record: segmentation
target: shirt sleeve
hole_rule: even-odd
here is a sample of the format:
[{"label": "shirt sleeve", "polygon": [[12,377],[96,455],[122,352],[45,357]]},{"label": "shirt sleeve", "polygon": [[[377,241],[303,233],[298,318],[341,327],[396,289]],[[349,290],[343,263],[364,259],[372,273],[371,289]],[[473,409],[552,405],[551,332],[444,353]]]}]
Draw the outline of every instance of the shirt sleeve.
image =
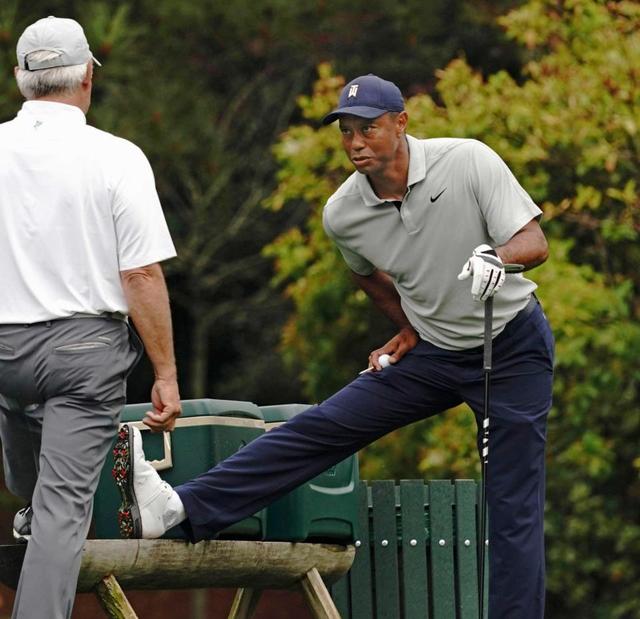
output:
[{"label": "shirt sleeve", "polygon": [[489,235],[498,245],[505,243],[532,219],[541,217],[542,212],[519,183],[506,164],[497,153],[481,142],[473,141],[470,151],[470,163],[469,168],[470,180],[480,208],[486,222]]},{"label": "shirt sleeve", "polygon": [[326,233],[336,245],[348,266],[352,271],[359,275],[367,276],[373,273],[377,269],[374,265],[364,258],[344,245],[340,240],[331,227],[329,220],[328,208],[326,206],[323,212],[323,225]]},{"label": "shirt sleeve", "polygon": [[120,173],[113,190],[113,214],[117,239],[119,266],[120,271],[141,267],[168,259],[176,256],[175,248],[170,235],[157,192],[153,172],[145,155],[138,147],[128,142],[124,142],[127,146],[123,148]]}]

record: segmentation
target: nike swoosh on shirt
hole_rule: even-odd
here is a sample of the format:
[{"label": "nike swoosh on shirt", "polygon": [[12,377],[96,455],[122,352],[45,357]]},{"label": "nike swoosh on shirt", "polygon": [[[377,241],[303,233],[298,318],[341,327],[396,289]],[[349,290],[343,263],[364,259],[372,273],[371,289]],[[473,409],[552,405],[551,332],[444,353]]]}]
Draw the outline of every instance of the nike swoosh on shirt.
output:
[{"label": "nike swoosh on shirt", "polygon": [[434,197],[432,195],[430,198],[431,203],[433,203],[438,200],[441,195],[446,191],[446,186],[443,190]]}]

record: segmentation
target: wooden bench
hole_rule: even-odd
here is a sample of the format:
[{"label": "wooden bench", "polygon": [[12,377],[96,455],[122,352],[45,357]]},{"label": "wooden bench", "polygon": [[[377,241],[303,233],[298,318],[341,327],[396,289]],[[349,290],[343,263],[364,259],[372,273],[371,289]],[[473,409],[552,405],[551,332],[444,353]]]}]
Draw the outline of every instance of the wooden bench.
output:
[{"label": "wooden bench", "polygon": [[[383,481],[361,482],[359,489],[359,538],[356,544],[356,557],[349,573],[331,588],[332,596],[343,619],[479,619],[477,522],[478,518],[478,484],[472,480],[450,481],[434,481],[412,480],[403,482]],[[488,599],[486,582],[484,600]]]},{"label": "wooden bench", "polygon": [[[115,619],[138,619],[122,589],[169,589],[215,587],[232,587],[238,590],[229,614],[229,619],[247,619],[252,616],[262,591],[268,589],[287,589],[299,587],[314,618],[319,619],[341,619],[325,585],[334,583],[346,573],[352,564],[355,552],[354,546],[279,542],[232,541],[204,541],[194,545],[181,540],[88,540],[85,544],[78,584],[78,592],[95,592],[108,617]],[[12,588],[16,588],[26,545],[0,546],[0,581]]]},{"label": "wooden bench", "polygon": [[[78,586],[78,592],[95,591],[109,618],[136,619],[122,589],[167,589],[213,587],[235,587],[238,591],[229,614],[230,619],[251,618],[262,590],[300,588],[314,618],[329,619],[478,619],[478,487],[475,481],[411,481],[384,481],[360,482],[358,488],[360,534],[354,547],[325,544],[237,541],[207,541],[193,545],[179,540],[90,540],[86,543]],[[25,546],[0,546],[0,580],[15,589]],[[324,584],[331,586],[329,594]]]}]

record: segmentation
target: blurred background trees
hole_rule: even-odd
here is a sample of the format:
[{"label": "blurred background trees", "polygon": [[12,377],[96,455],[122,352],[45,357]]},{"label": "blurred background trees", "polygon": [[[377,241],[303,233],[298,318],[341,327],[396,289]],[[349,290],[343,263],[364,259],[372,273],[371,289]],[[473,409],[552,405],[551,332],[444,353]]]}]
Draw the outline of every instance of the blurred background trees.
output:
[{"label": "blurred background trees", "polygon": [[[12,118],[21,101],[12,79],[16,41],[25,26],[45,14],[76,17],[83,24],[93,50],[104,66],[96,72],[94,101],[88,122],[136,142],[149,155],[180,257],[166,265],[174,306],[181,384],[185,396],[241,397],[267,403],[302,399],[297,369],[284,367],[277,351],[279,332],[289,306],[278,290],[271,287],[272,265],[260,249],[284,229],[300,222],[306,213],[299,210],[278,213],[261,208],[261,202],[276,186],[276,163],[270,149],[280,133],[300,117],[295,97],[311,89],[318,62],[330,60],[347,75],[376,71],[394,78],[409,92],[426,90],[434,84],[434,72],[458,54],[465,54],[473,65],[487,71],[506,67],[516,74],[519,66],[517,47],[506,40],[493,17],[502,9],[516,4],[515,0],[487,3],[453,0],[392,2],[388,0],[323,1],[253,0],[178,2],[174,0],[139,0],[130,2],[82,1],[1,0],[0,7],[0,119]],[[149,367],[139,367],[129,393],[134,402],[148,399]]]},{"label": "blurred background trees", "polygon": [[[533,273],[557,339],[555,403],[550,420],[548,513],[549,619],[573,616],[625,619],[640,616],[640,498],[639,331],[639,248],[640,6],[632,1],[576,0],[485,1],[479,0],[334,0],[136,1],[2,0],[0,7],[0,120],[10,119],[22,103],[12,78],[17,38],[26,25],[47,14],[75,17],[83,24],[94,52],[105,65],[97,71],[90,123],[134,141],[148,154],[180,257],[165,265],[172,298],[183,397],[231,398],[266,403],[321,400],[352,378],[393,330],[353,286],[341,259],[321,230],[320,213],[325,200],[350,172],[335,127],[322,128],[318,120],[333,106],[344,80],[371,71],[397,82],[409,100],[410,132],[417,137],[456,136],[481,139],[497,150],[545,213],[543,226],[551,242],[552,258]],[[478,472],[473,415],[463,406],[436,419],[394,433],[363,452],[362,477],[476,477]],[[151,375],[143,364],[130,381],[130,401],[147,401]]]}]

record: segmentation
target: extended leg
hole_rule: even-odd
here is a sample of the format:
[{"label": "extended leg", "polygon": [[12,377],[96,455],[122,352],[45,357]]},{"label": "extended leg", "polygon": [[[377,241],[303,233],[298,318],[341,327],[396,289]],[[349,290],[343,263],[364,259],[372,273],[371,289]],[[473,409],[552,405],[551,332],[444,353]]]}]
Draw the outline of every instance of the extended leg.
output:
[{"label": "extended leg", "polygon": [[363,375],[323,403],[300,414],[285,424],[261,437],[203,475],[176,488],[188,515],[185,527],[193,541],[213,536],[225,527],[246,517],[390,431],[453,406],[459,402],[459,396],[450,392],[447,375],[441,375],[424,347],[419,345],[398,364],[379,373]]}]

